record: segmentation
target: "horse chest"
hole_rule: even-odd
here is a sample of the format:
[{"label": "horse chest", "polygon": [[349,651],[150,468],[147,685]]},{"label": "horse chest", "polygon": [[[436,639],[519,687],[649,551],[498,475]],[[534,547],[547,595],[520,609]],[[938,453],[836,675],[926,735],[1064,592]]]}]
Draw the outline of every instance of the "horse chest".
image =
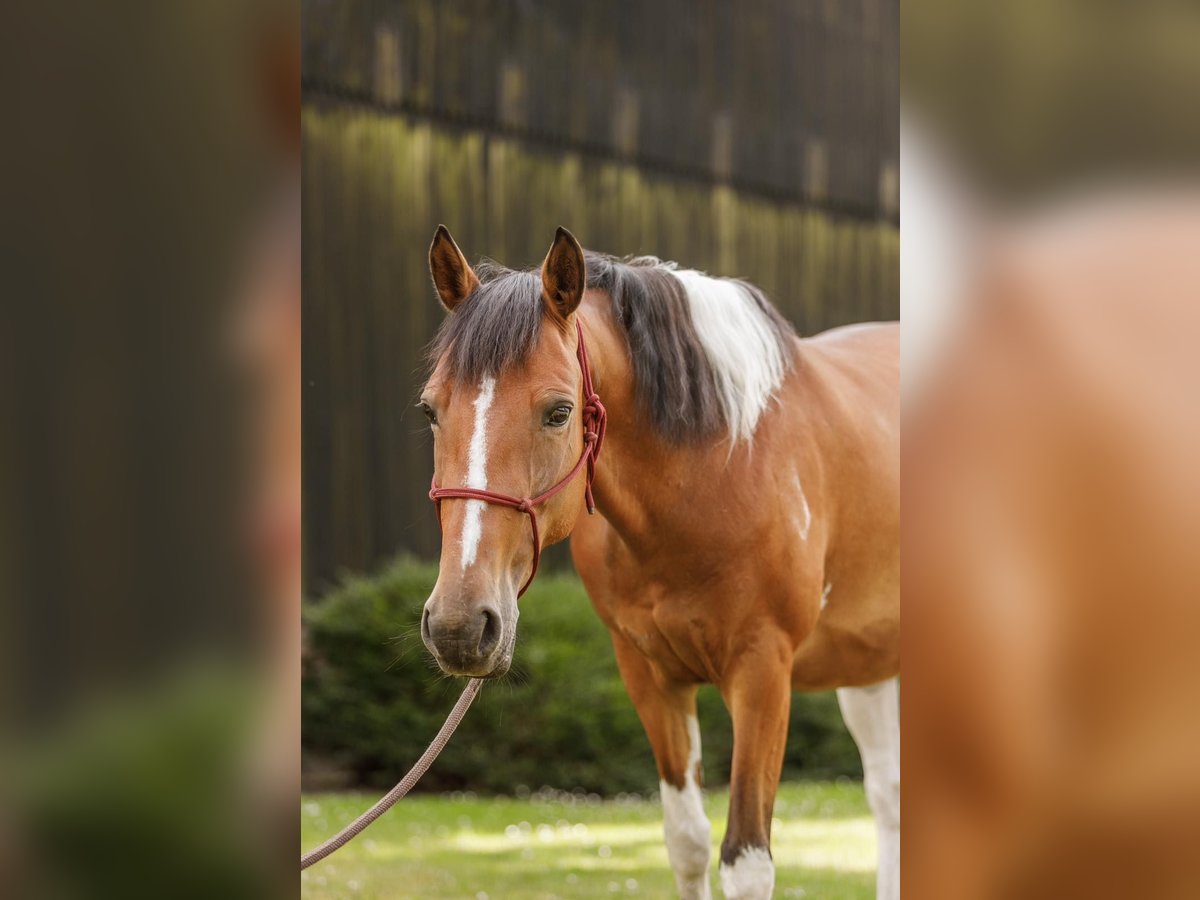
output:
[{"label": "horse chest", "polygon": [[709,680],[716,668],[714,653],[718,636],[713,633],[712,624],[697,614],[695,603],[685,598],[662,597],[650,602],[621,604],[612,610],[609,626],[631,644],[662,674],[679,681]]}]

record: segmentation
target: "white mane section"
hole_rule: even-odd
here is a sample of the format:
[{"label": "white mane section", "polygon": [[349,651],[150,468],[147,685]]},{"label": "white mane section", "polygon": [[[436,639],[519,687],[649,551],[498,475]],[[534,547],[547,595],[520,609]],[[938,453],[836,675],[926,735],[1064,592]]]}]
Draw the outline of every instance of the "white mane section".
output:
[{"label": "white mane section", "polygon": [[734,443],[742,439],[751,440],[758,420],[782,382],[787,364],[771,322],[752,296],[737,282],[713,278],[694,270],[672,270],[671,274],[678,278],[686,291],[696,332],[716,375],[720,403]]}]

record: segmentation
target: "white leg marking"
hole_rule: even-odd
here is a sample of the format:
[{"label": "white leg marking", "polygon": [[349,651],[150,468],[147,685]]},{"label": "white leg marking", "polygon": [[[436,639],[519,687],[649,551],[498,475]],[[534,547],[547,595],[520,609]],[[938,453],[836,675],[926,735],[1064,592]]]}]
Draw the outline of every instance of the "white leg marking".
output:
[{"label": "white leg marking", "polygon": [[759,847],[745,848],[731,865],[722,864],[720,868],[721,885],[727,900],[769,900],[773,892],[775,877],[774,865],[768,849]]},{"label": "white leg marking", "polygon": [[877,883],[877,900],[900,900],[900,741],[898,683],[895,678],[883,683],[863,688],[839,688],[837,694],[843,717],[860,751],[864,769],[864,787],[876,824],[879,848]]},{"label": "white leg marking", "polygon": [[668,854],[682,900],[710,900],[711,896],[708,874],[711,838],[711,826],[704,812],[701,792],[695,776],[701,750],[699,726],[695,716],[688,716],[689,753],[683,788],[677,788],[664,781],[659,782],[664,814],[664,831]]},{"label": "white leg marking", "polygon": [[[487,448],[486,417],[494,398],[495,381],[490,376],[482,380],[479,393],[474,402],[475,412],[473,430],[468,453],[468,468],[465,486],[482,490],[487,488]],[[463,521],[461,565],[463,572],[475,561],[482,530],[482,515],[485,505],[483,501],[469,499]]]}]

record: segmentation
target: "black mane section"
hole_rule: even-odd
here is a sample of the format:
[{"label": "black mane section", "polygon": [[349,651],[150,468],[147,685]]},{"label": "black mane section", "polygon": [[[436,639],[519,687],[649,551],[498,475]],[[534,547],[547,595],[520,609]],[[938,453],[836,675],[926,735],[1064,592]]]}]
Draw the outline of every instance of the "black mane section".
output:
[{"label": "black mane section", "polygon": [[668,266],[649,256],[621,261],[605,254],[586,253],[587,287],[605,291],[610,295],[614,313],[624,330],[634,371],[635,397],[657,432],[671,442],[679,443],[711,437],[725,426],[723,413],[720,406],[714,372],[695,331],[685,290]]},{"label": "black mane section", "polygon": [[537,343],[543,315],[540,273],[532,271],[515,271],[487,262],[475,268],[482,285],[460,304],[455,312],[445,317],[428,351],[430,368],[445,356],[450,378],[475,381],[488,376],[495,376],[510,366],[522,364]]}]

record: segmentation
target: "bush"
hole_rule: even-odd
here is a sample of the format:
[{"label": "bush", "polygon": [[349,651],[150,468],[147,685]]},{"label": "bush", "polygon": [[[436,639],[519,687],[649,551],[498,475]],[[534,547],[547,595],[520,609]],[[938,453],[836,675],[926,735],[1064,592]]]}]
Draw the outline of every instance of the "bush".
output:
[{"label": "bush", "polygon": [[[608,794],[652,791],[659,783],[650,748],[618,674],[609,638],[576,575],[543,573],[522,600],[522,615],[513,672],[500,682],[486,685],[449,745],[420,784],[423,790],[467,789],[502,793],[543,786]],[[421,643],[416,623],[436,577],[436,566],[402,558],[374,578],[352,577],[305,609],[306,647],[303,671],[303,746],[307,765],[320,762],[350,771],[359,783],[373,787],[389,786],[413,763],[436,732],[461,689],[462,681],[442,677]],[[798,696],[794,699],[784,778],[862,776],[858,754],[841,721],[833,694]],[[724,784],[728,779],[732,732],[721,700],[713,688],[704,688],[699,703],[707,784]]]}]

